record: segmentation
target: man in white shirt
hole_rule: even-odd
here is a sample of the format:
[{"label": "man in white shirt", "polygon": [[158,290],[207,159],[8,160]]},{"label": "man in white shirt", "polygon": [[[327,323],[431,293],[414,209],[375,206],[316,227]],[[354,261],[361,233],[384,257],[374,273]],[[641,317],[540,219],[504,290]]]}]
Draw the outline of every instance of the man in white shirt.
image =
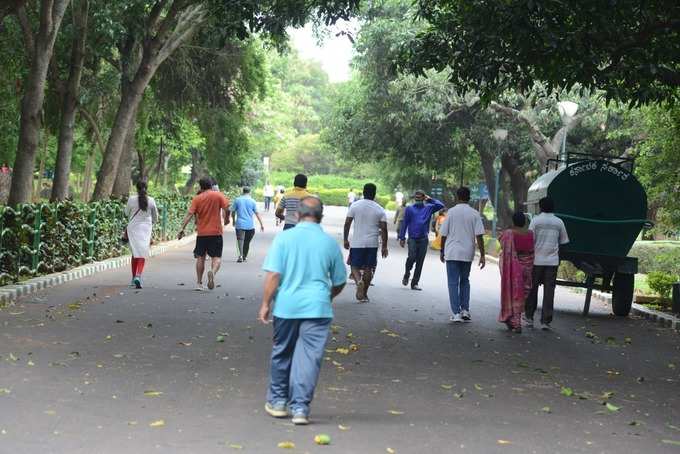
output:
[{"label": "man in white shirt", "polygon": [[404,193],[399,190],[398,189],[395,193],[395,199],[397,207],[402,206],[404,198]]},{"label": "man in white shirt", "polygon": [[269,212],[271,202],[275,194],[274,192],[274,188],[268,181],[264,186],[263,190],[263,194],[265,209],[266,212]]},{"label": "man in white shirt", "polygon": [[455,322],[471,321],[471,317],[469,309],[470,293],[469,276],[475,253],[475,239],[480,252],[479,266],[482,270],[485,265],[485,254],[483,236],[485,232],[480,214],[469,205],[470,191],[467,187],[460,187],[456,193],[458,203],[448,211],[446,219],[442,225],[440,230],[442,246],[440,258],[442,262],[446,264],[450,304],[453,315],[451,316],[450,321]]},{"label": "man in white shirt", "polygon": [[527,299],[525,310],[525,322],[529,327],[533,327],[533,317],[537,307],[538,288],[542,283],[544,287],[541,317],[541,327],[545,330],[549,329],[553,316],[554,296],[558,269],[560,261],[559,254],[559,247],[570,242],[563,220],[554,215],[554,201],[549,197],[544,197],[539,202],[541,213],[532,219],[529,228],[534,234],[534,250],[533,287]]},{"label": "man in white shirt", "polygon": [[347,196],[348,200],[348,207],[352,205],[356,200],[356,194],[353,189],[350,189],[350,190]]},{"label": "man in white shirt", "polygon": [[[382,257],[386,258],[388,254],[387,242],[388,238],[386,216],[384,209],[374,201],[377,190],[376,185],[369,183],[363,187],[363,199],[353,202],[348,211],[344,227],[344,248],[350,251],[349,259],[352,276],[357,284],[356,297],[359,302],[369,302],[367,293],[377,264],[377,251],[381,239],[382,245]],[[353,222],[354,228],[351,243],[349,239],[349,233]]]}]

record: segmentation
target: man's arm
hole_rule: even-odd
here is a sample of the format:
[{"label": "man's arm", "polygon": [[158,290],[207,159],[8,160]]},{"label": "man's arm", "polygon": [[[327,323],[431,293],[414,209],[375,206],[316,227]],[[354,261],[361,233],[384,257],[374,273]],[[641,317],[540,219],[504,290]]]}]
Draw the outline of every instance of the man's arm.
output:
[{"label": "man's arm", "polygon": [[282,197],[278,204],[276,208],[275,215],[279,220],[285,221],[285,197],[286,196]]},{"label": "man's arm", "polygon": [[394,224],[396,225],[398,220],[400,207],[398,207],[395,211],[395,213],[393,223]]},{"label": "man's arm", "polygon": [[479,264],[481,270],[485,267],[485,250],[484,239],[483,235],[477,235],[477,238],[476,236],[478,246],[480,253],[480,257]]},{"label": "man's arm", "polygon": [[447,237],[445,236],[441,236],[441,242],[440,259],[442,263],[445,263],[445,248]]},{"label": "man's arm", "polygon": [[179,232],[178,233],[178,239],[181,239],[184,235],[184,231],[186,227],[190,220],[194,217],[194,212],[193,214],[190,210],[185,216],[182,222],[182,224]]},{"label": "man's arm", "polygon": [[262,302],[258,314],[258,321],[264,324],[268,324],[271,323],[270,319],[273,300],[280,283],[280,273],[268,272],[265,277],[263,296]]},{"label": "man's arm", "polygon": [[381,221],[379,225],[380,226],[380,230],[382,243],[382,249],[381,253],[383,258],[387,258],[388,254],[388,237],[387,224],[386,219],[385,221]]},{"label": "man's arm", "polygon": [[230,205],[228,199],[226,205],[223,209],[223,213],[224,223],[225,226],[229,225],[230,221],[230,215],[229,217],[230,209]]},{"label": "man's arm", "polygon": [[427,201],[430,205],[431,213],[434,213],[441,210],[441,209],[445,208],[445,205],[440,201],[429,196],[429,195],[425,197],[427,197]]},{"label": "man's arm", "polygon": [[235,211],[231,211],[231,220],[235,226],[236,223],[236,213]]},{"label": "man's arm", "polygon": [[405,210],[404,216],[399,234],[400,246],[404,247],[406,233],[408,225],[410,222],[410,211],[407,207]]},{"label": "man's arm", "polygon": [[260,230],[263,231],[264,231],[264,227],[263,222],[258,212],[255,212],[255,215],[260,225]]},{"label": "man's arm", "polygon": [[331,301],[341,293],[345,286],[344,282],[343,284],[342,284],[338,286],[333,286],[331,290]]},{"label": "man's arm", "polygon": [[353,217],[346,217],[345,224],[344,222],[343,237],[343,241],[344,247],[347,251],[348,250],[350,249],[349,236],[350,229],[353,221]]}]

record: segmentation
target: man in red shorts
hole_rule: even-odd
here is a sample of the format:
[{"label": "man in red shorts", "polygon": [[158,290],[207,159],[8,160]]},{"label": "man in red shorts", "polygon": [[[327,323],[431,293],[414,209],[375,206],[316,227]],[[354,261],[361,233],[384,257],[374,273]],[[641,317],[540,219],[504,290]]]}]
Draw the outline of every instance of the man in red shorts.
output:
[{"label": "man in red shorts", "polygon": [[224,194],[218,191],[212,190],[213,183],[211,178],[205,177],[198,180],[201,192],[193,198],[188,212],[183,221],[178,238],[183,238],[184,230],[189,221],[196,215],[196,224],[197,236],[194,254],[196,261],[197,285],[195,290],[200,291],[206,290],[203,284],[203,276],[205,268],[206,255],[211,257],[211,268],[207,274],[208,281],[207,287],[212,290],[215,286],[214,279],[220,267],[223,247],[223,228],[222,219],[225,225],[229,225],[229,200]]}]

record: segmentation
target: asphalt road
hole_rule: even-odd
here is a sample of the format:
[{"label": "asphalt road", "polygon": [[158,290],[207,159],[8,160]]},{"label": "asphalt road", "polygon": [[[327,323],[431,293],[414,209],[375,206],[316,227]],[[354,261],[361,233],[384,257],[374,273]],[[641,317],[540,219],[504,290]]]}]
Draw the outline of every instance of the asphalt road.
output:
[{"label": "asphalt road", "polygon": [[[336,300],[334,330],[313,407],[311,426],[294,428],[287,420],[273,420],[263,412],[272,330],[255,322],[262,286],[261,262],[275,232],[272,215],[266,216],[267,232],[255,236],[251,260],[245,264],[236,264],[234,231],[225,233],[225,263],[214,292],[194,293],[191,247],[173,250],[148,262],[143,291],[127,289],[128,269],[109,271],[31,296],[0,312],[0,453],[221,453],[225,452],[366,453],[635,453],[680,452],[680,342],[677,334],[641,319],[611,317],[607,306],[596,302],[589,318],[580,317],[583,296],[559,289],[553,332],[527,331],[520,335],[509,334],[497,321],[499,288],[498,269],[493,265],[472,272],[472,324],[450,325],[445,271],[434,252],[427,259],[420,293],[400,286],[405,253],[391,237],[389,258],[380,261],[370,304],[355,304],[352,285]],[[344,208],[328,208],[325,229],[339,238]],[[324,433],[331,436],[331,446],[316,446],[313,436]],[[276,446],[286,440],[296,444],[290,451]]]}]

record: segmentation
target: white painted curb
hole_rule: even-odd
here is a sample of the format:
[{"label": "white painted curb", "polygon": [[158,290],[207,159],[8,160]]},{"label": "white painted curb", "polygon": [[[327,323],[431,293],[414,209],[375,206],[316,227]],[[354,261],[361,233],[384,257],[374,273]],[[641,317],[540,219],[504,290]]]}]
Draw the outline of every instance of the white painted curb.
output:
[{"label": "white painted curb", "polygon": [[[131,256],[125,255],[87,264],[65,271],[37,277],[14,284],[0,287],[0,305],[11,304],[20,297],[29,295],[43,289],[60,285],[70,281],[87,277],[99,272],[118,268],[130,264],[131,260]],[[156,256],[164,253],[171,249],[183,246],[195,240],[195,233],[180,240],[171,240],[151,247],[150,256]]]}]

